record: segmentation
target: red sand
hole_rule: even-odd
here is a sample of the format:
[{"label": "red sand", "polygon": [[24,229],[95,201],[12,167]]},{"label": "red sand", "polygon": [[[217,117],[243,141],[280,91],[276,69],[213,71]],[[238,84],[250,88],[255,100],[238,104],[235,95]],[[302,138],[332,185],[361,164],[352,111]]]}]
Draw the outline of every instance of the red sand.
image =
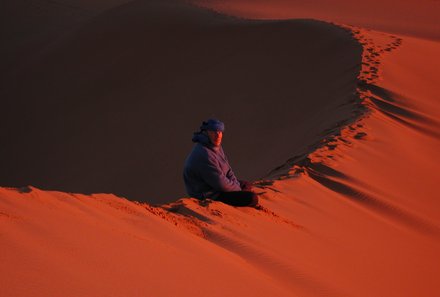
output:
[{"label": "red sand", "polygon": [[417,36],[436,40],[440,40],[440,25],[438,18],[440,11],[440,2],[433,0],[416,1],[412,0],[390,1],[391,0],[382,1],[378,0],[360,1],[334,0],[330,1],[322,0],[318,1],[296,0],[193,0],[192,2],[234,15],[250,18],[271,19],[312,18],[327,21],[347,24],[399,34]]},{"label": "red sand", "polygon": [[440,203],[438,199],[440,126],[439,88],[440,78],[439,42],[352,27],[354,36],[364,44],[363,67],[359,77],[364,83],[358,86],[369,112],[357,122],[342,128],[341,132],[323,142],[324,146],[309,155],[309,160],[290,168],[280,168],[278,173],[284,177],[264,189],[261,201],[264,209],[235,208],[216,202],[203,203],[189,197],[157,208],[105,194],[83,195],[43,191],[33,188],[30,193],[20,193],[15,189],[0,188],[0,273],[2,296],[140,296],[366,296],[437,296],[440,289]]}]

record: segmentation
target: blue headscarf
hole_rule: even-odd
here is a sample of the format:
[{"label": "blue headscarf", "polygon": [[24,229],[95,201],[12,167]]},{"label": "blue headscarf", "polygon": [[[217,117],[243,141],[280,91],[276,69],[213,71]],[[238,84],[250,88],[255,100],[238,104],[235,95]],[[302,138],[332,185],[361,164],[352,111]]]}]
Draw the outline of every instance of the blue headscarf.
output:
[{"label": "blue headscarf", "polygon": [[201,131],[205,130],[212,131],[220,131],[224,132],[225,127],[223,122],[219,121],[221,120],[213,119],[208,119],[207,121],[203,121],[201,126],[200,129]]},{"label": "blue headscarf", "polygon": [[192,140],[194,142],[196,142],[201,143],[205,145],[209,145],[211,144],[209,138],[206,134],[203,133],[203,131],[220,131],[224,132],[225,127],[223,122],[219,120],[215,119],[208,119],[207,121],[203,121],[199,132],[194,133]]}]

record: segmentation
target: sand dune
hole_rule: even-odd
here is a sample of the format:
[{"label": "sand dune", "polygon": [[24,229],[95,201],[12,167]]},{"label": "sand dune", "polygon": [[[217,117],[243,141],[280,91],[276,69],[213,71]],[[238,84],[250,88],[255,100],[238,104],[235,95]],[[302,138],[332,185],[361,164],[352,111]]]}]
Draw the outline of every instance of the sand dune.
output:
[{"label": "sand dune", "polygon": [[9,138],[2,146],[0,182],[4,186],[20,187],[30,184],[40,188],[86,193],[106,192],[142,201],[161,203],[173,201],[185,194],[182,179],[183,163],[192,146],[191,137],[202,121],[210,117],[218,117],[226,123],[225,147],[233,167],[240,178],[252,180],[263,177],[272,169],[294,155],[309,154],[326,133],[325,129],[339,122],[354,120],[357,110],[356,77],[360,67],[360,46],[344,29],[321,22],[306,20],[278,21],[250,21],[240,20],[172,1],[134,1],[102,13],[88,21],[77,30],[55,43],[34,61],[3,82],[1,98],[8,98],[3,104],[9,112],[1,118],[0,130]]},{"label": "sand dune", "polygon": [[416,1],[410,0],[396,1],[384,0],[357,1],[335,0],[331,1],[279,0],[196,0],[192,2],[234,15],[250,18],[267,19],[279,19],[308,18],[353,25],[385,32],[439,40],[440,36],[440,25],[438,18],[440,11],[440,1]]},{"label": "sand dune", "polygon": [[40,0],[10,0],[2,2],[0,13],[0,17],[2,21],[2,26],[0,30],[0,39],[2,43],[0,50],[0,76],[2,83],[11,75],[23,68],[27,68],[27,64],[37,59],[60,38],[76,29],[97,15],[110,8],[129,1],[130,0],[108,0],[104,1],[100,0],[87,1],[77,0],[54,0],[50,1]]},{"label": "sand dune", "polygon": [[76,296],[135,296],[144,295],[163,296],[199,294],[201,296],[222,296],[229,294],[249,295],[247,288],[251,287],[257,289],[254,296],[265,296],[275,293],[281,296],[288,296],[286,292],[271,282],[267,282],[267,276],[256,270],[237,256],[190,233],[182,232],[134,203],[111,195],[98,195],[92,196],[74,195],[57,192],[44,192],[34,189],[29,193],[21,194],[13,190],[1,189],[1,204],[2,210],[0,214],[1,230],[1,274],[2,296],[55,296],[59,295]]},{"label": "sand dune", "polygon": [[[276,143],[272,151],[260,148],[274,167],[265,180],[258,181],[262,209],[231,207],[222,203],[185,198],[159,206],[132,201],[109,194],[84,195],[42,190],[32,187],[0,188],[0,285],[3,296],[151,296],[409,296],[436,296],[440,289],[440,203],[438,199],[440,126],[439,88],[440,46],[424,28],[424,21],[418,20],[420,27],[412,25],[414,37],[376,30],[340,24],[341,30],[316,21],[246,22],[190,9],[183,15],[192,15],[190,25],[181,27],[182,32],[194,34],[201,27],[217,28],[221,33],[208,42],[208,34],[200,33],[211,52],[218,46],[218,39],[231,42],[231,35],[239,39],[256,34],[254,39],[233,43],[240,48],[233,59],[218,52],[217,61],[236,64],[249,54],[248,41],[256,43],[262,30],[271,43],[257,52],[261,58],[271,47],[292,46],[278,53],[286,64],[290,52],[298,53],[298,44],[290,40],[282,44],[279,38],[297,33],[295,40],[310,44],[301,51],[308,59],[289,72],[281,69],[272,84],[285,74],[293,75],[301,69],[309,91],[318,86],[326,90],[323,76],[328,75],[326,83],[339,85],[333,97],[310,96],[310,108],[315,108],[315,117],[286,117],[308,136],[288,135],[295,138]],[[69,37],[58,46],[57,57],[49,55],[47,59],[56,68],[69,47],[80,37],[91,42],[117,15],[126,20],[128,13],[150,11],[144,2],[134,2],[103,14],[74,37]],[[268,99],[264,104],[266,125],[277,124],[278,113],[268,108],[277,102]],[[19,134],[15,137],[27,135],[20,144],[40,148],[37,136],[29,143],[29,134]],[[241,148],[234,150],[233,143],[242,143],[231,133],[227,149],[240,156]],[[276,18],[281,8],[273,3],[271,11],[265,11],[265,18]],[[27,172],[25,167],[15,169],[9,164],[8,172],[18,177]],[[290,90],[286,81],[286,89],[278,89],[277,94],[298,95],[298,89]],[[254,6],[245,6],[250,15],[261,9],[262,1],[256,1]],[[326,106],[325,101],[354,91],[356,96],[340,98]],[[191,79],[177,76],[188,73],[177,67],[175,80],[182,79],[182,85]],[[391,13],[389,21],[402,30],[402,23]],[[348,38],[347,33],[363,46],[362,54]],[[258,158],[242,163],[249,168],[260,169],[255,163]],[[276,154],[277,145],[285,147],[287,156]],[[371,27],[380,23],[366,11]],[[221,80],[227,76],[216,76],[214,70],[202,73]],[[0,148],[10,156],[18,147]],[[230,121],[240,127],[240,119],[230,115]],[[58,107],[78,111],[71,100],[70,105]],[[342,21],[329,10],[328,17],[338,22]],[[306,96],[292,102],[299,108]],[[183,60],[191,56],[179,47]],[[338,55],[353,55],[342,63]],[[155,21],[168,25],[171,17]],[[244,12],[238,0],[234,11]],[[417,7],[406,0],[401,7]],[[274,72],[282,64],[281,60],[271,68]],[[285,139],[275,133],[270,139]],[[272,127],[258,132],[272,133]],[[34,77],[29,69],[22,74]],[[251,85],[250,81],[243,85],[247,91]],[[214,85],[204,85],[207,93]],[[263,88],[253,93],[243,93],[257,96]],[[96,59],[109,60],[104,54]],[[85,69],[76,65],[79,74]],[[218,106],[219,113],[229,114]],[[262,70],[257,63],[253,71]],[[323,8],[315,6],[317,14]],[[163,96],[175,93],[163,91]],[[156,63],[168,64],[166,59]],[[30,69],[41,69],[34,64]],[[206,18],[212,20],[208,27]],[[50,144],[51,137],[44,138]]]}]

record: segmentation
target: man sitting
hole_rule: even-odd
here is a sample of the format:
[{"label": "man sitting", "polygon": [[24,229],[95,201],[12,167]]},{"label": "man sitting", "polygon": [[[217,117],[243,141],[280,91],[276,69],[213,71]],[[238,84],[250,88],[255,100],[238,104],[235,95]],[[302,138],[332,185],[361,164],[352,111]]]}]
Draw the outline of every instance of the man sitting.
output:
[{"label": "man sitting", "polygon": [[187,193],[192,197],[200,199],[210,198],[234,206],[258,206],[258,196],[252,191],[252,187],[250,183],[238,180],[233,172],[221,145],[224,129],[224,125],[221,121],[214,119],[210,119],[202,123],[199,132],[194,133],[192,140],[195,144],[185,163],[183,176]]}]

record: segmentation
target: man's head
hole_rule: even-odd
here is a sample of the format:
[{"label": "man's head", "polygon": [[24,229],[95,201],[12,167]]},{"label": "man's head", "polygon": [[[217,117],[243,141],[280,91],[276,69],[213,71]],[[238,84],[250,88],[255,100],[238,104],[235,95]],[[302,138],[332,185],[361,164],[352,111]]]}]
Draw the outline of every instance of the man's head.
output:
[{"label": "man's head", "polygon": [[210,119],[208,120],[203,122],[201,128],[200,126],[201,131],[205,131],[209,138],[211,143],[216,146],[220,146],[221,144],[224,128],[224,123],[216,119]]}]

